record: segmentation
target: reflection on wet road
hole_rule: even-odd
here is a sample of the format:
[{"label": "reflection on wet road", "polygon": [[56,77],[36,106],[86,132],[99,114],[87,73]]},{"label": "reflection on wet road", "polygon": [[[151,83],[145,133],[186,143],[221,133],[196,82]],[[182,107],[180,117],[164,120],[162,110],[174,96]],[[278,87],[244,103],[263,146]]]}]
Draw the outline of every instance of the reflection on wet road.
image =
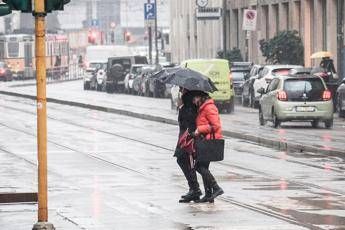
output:
[{"label": "reflection on wet road", "polygon": [[[49,104],[49,134],[50,212],[67,220],[79,229],[138,229],[292,229],[345,229],[345,205],[344,158],[337,156],[329,156],[312,153],[293,153],[274,150],[241,140],[226,139],[226,158],[224,162],[210,164],[212,169],[225,191],[224,196],[213,204],[178,204],[177,200],[186,190],[186,183],[172,156],[176,140],[177,127],[148,121],[72,107]],[[0,118],[0,139],[7,140],[0,145],[1,159],[6,160],[8,171],[3,171],[1,175],[7,178],[6,182],[0,182],[0,189],[9,185],[35,190],[35,171],[33,165],[36,161],[35,126],[35,106],[29,101],[1,96],[0,107],[2,114]],[[16,173],[17,163],[15,159],[21,162],[21,168],[27,172],[23,175]],[[4,212],[5,208],[0,205],[0,221],[7,223]],[[18,157],[24,158],[33,164],[22,162]]]}]

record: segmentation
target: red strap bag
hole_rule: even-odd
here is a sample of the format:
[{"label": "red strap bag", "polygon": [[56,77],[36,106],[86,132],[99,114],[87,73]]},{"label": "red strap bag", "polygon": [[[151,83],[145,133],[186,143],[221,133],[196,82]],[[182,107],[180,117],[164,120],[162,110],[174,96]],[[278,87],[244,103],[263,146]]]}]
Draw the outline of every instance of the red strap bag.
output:
[{"label": "red strap bag", "polygon": [[194,139],[189,133],[187,129],[180,137],[178,143],[179,147],[183,150],[189,154],[194,154],[195,152]]}]

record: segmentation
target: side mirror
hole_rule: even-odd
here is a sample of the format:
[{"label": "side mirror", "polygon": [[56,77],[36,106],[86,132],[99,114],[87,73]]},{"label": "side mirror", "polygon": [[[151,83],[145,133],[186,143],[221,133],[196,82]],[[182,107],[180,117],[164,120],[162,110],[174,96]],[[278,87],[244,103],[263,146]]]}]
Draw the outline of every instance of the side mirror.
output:
[{"label": "side mirror", "polygon": [[263,88],[259,88],[257,91],[258,93],[262,95],[266,93],[265,89]]}]

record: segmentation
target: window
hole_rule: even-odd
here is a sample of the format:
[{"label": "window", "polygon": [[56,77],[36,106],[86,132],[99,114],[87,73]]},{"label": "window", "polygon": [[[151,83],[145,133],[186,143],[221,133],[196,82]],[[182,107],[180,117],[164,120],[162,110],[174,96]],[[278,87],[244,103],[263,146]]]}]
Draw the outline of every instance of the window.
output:
[{"label": "window", "polygon": [[273,91],[277,89],[280,81],[280,80],[276,78],[274,79],[273,79],[271,83],[270,83],[268,87],[267,92],[269,92]]},{"label": "window", "polygon": [[4,59],[5,55],[5,48],[4,43],[0,43],[0,59]]},{"label": "window", "polygon": [[9,42],[8,45],[8,57],[12,58],[20,56],[19,55],[19,43],[17,42]]},{"label": "window", "polygon": [[323,82],[318,78],[308,78],[300,79],[302,78],[298,79],[289,79],[285,81],[284,86],[284,91],[286,91],[289,101],[321,101],[323,100],[322,96],[325,89]]}]

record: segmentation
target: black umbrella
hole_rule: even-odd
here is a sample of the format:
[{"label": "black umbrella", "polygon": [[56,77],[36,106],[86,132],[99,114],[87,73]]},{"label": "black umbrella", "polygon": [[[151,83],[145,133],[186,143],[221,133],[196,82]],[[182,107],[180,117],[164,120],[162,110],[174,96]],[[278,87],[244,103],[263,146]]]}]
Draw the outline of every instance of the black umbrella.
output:
[{"label": "black umbrella", "polygon": [[170,75],[180,69],[180,67],[176,67],[172,68],[167,68],[160,71],[154,74],[153,77],[156,78],[164,83],[165,83],[165,82]]},{"label": "black umbrella", "polygon": [[185,88],[189,90],[202,91],[207,92],[211,92],[217,91],[217,89],[212,81],[206,76],[196,71],[186,68],[178,68],[174,71],[170,72],[165,72],[160,79],[164,81],[164,83],[169,84],[176,85]]}]

